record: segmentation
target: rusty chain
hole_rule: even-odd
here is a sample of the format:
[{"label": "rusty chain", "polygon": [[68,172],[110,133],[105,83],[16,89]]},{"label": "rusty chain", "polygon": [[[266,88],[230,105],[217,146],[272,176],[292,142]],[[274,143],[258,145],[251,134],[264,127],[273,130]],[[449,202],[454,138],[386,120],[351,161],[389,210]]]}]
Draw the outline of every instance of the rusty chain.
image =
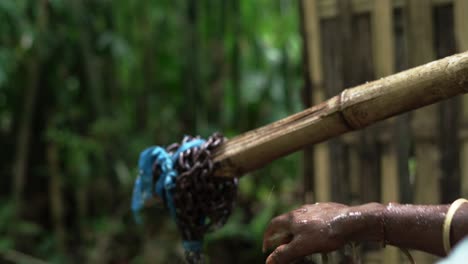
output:
[{"label": "rusty chain", "polygon": [[[199,147],[191,148],[181,153],[175,166],[179,174],[176,179],[176,187],[173,194],[173,200],[176,210],[177,225],[181,233],[184,240],[193,241],[202,241],[205,234],[218,228],[225,224],[232,211],[237,193],[237,178],[224,178],[211,176],[216,165],[212,162],[211,153],[226,140],[220,133],[214,133]],[[190,263],[203,263],[203,258],[200,253],[192,252],[186,252],[186,260]],[[185,136],[181,143],[174,143],[166,148],[167,152],[174,153],[181,145],[198,137]],[[156,163],[153,168],[153,176],[154,182],[157,182],[160,172]]]}]

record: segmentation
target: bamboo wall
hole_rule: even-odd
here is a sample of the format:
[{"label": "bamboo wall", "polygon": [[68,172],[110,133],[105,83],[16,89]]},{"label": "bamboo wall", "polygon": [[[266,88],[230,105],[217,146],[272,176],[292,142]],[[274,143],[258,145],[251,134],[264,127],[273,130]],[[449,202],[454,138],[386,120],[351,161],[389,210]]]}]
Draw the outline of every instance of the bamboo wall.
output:
[{"label": "bamboo wall", "polygon": [[[373,201],[427,204],[440,203],[449,203],[461,196],[468,198],[468,95],[424,108],[374,125],[363,130],[346,135],[312,147],[304,152],[304,177],[307,202],[318,201],[333,201],[355,204]],[[468,1],[463,0],[302,0],[303,33],[305,42],[306,90],[307,102],[312,105],[337,94],[345,88],[376,79],[459,52],[468,50]],[[404,263],[405,258],[396,248],[388,247],[383,250],[371,245],[363,245],[365,263]],[[433,263],[435,259],[431,256],[418,252],[412,252],[417,263]]]}]

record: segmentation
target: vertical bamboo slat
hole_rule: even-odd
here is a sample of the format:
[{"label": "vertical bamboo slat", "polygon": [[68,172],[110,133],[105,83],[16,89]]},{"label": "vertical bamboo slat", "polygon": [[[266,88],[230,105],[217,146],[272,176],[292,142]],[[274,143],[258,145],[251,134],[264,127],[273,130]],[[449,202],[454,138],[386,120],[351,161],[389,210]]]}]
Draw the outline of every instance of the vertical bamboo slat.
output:
[{"label": "vertical bamboo slat", "polygon": [[[327,49],[331,53],[336,52],[338,57],[334,68],[328,68],[329,73],[327,78],[333,78],[341,80],[341,82],[335,82],[335,84],[327,87],[329,95],[338,93],[344,90],[349,84],[352,77],[352,54],[351,50],[353,46],[352,43],[352,19],[351,0],[342,0],[335,3],[338,14],[335,20],[336,31],[330,34],[337,34],[336,43],[336,49]],[[331,187],[332,195],[332,200],[338,202],[345,203],[349,202],[350,195],[350,191],[349,187],[350,183],[348,156],[347,150],[350,142],[346,142],[346,138],[354,135],[346,135],[345,137],[341,137],[330,140],[330,154],[333,164],[330,170],[333,178]],[[332,75],[329,74],[332,70]]]},{"label": "vertical bamboo slat", "polygon": [[[341,29],[343,41],[340,43],[347,43],[344,48],[342,44],[341,44],[343,74],[343,85],[346,87],[352,87],[357,73],[353,70],[353,63],[358,65],[363,68],[359,59],[360,48],[358,41],[361,40],[361,36],[353,33],[356,20],[353,16],[349,0],[348,3],[340,8],[341,24]],[[345,161],[348,169],[344,172],[348,175],[345,175],[348,180],[349,185],[348,190],[351,200],[345,201],[350,204],[357,204],[362,202],[361,198],[363,167],[362,157],[361,157],[363,145],[360,141],[360,137],[364,132],[358,132],[345,135],[341,137],[343,140],[343,147],[346,147],[347,160]]]},{"label": "vertical bamboo slat", "polygon": [[[459,127],[460,97],[453,98],[440,102],[439,122],[438,126],[439,134],[438,139],[440,155],[441,174],[440,185],[440,203],[450,203],[460,197],[460,166],[459,162],[460,158],[459,134],[460,130]],[[454,26],[454,16],[453,5],[436,6],[434,8],[434,33],[436,54],[437,58],[443,58],[456,53],[456,48]]]},{"label": "vertical bamboo slat", "polygon": [[[417,110],[413,113],[411,126],[415,142],[414,148],[415,152],[416,171],[415,178],[414,203],[419,204],[435,204],[439,203],[440,152],[435,141],[437,137],[436,133],[438,126],[437,120],[438,112],[438,105],[433,105]],[[433,45],[432,10],[432,5],[430,1],[422,0],[406,0],[408,29],[408,56],[410,67],[417,66],[431,61],[435,59],[435,50]],[[416,263],[434,263],[434,258],[427,254],[418,251],[413,253]]]},{"label": "vertical bamboo slat", "polygon": [[[398,157],[399,193],[400,193],[399,200],[403,203],[409,203],[413,201],[412,179],[409,164],[412,140],[410,130],[410,113],[404,113],[396,118],[396,136],[395,140]],[[396,72],[408,69],[408,50],[406,40],[407,35],[406,14],[402,8],[396,8],[393,13],[395,46],[395,70]]]},{"label": "vertical bamboo slat", "polygon": [[[373,14],[373,45],[374,70],[377,78],[383,77],[394,73],[395,65],[395,50],[393,30],[393,8],[391,0],[374,1]],[[387,121],[383,124],[384,130],[381,158],[381,170],[380,174],[381,180],[381,201],[385,203],[398,201],[399,195],[398,160],[397,153],[393,139],[393,128],[395,125],[395,120],[394,118]],[[393,247],[386,247],[382,252],[382,263],[399,263],[399,252],[397,248]]]},{"label": "vertical bamboo slat", "polygon": [[[351,188],[351,197],[355,197],[358,199],[349,201],[362,203],[380,200],[380,178],[377,176],[380,175],[380,154],[376,131],[379,125],[373,125],[357,133],[353,133],[346,135],[348,146],[347,152],[350,161],[357,160],[349,163],[349,181],[352,188],[356,183],[361,185],[357,190]],[[345,79],[345,86],[353,86],[360,83],[364,83],[375,79],[373,58],[372,35],[372,17],[370,13],[355,15],[352,18],[352,37],[351,46],[347,48],[352,54],[352,61],[345,69],[353,74]]]},{"label": "vertical bamboo slat", "polygon": [[393,29],[393,9],[391,0],[382,0],[378,1],[374,1],[373,16],[373,50],[375,73],[377,78],[393,74],[395,66],[395,53]]},{"label": "vertical bamboo slat", "polygon": [[[462,99],[460,118],[459,123],[460,121],[460,158],[461,180],[461,197],[468,197],[468,127],[468,96],[464,95],[461,99]],[[454,0],[454,9],[455,33],[457,48],[459,52],[468,50],[468,15],[468,1],[464,0]]]},{"label": "vertical bamboo slat", "polygon": [[[309,67],[308,72],[313,89],[311,103],[316,104],[326,100],[325,95],[323,81],[323,72],[321,58],[321,33],[319,16],[317,12],[317,0],[304,0],[303,2],[305,18],[305,30],[307,39],[308,63]],[[330,155],[328,147],[328,143],[323,143],[313,146],[313,156],[314,170],[314,176],[315,200],[320,202],[329,201],[331,200],[330,191],[330,181],[331,177],[330,172]]]},{"label": "vertical bamboo slat", "polygon": [[[313,89],[310,65],[309,57],[310,51],[309,51],[311,44],[308,38],[308,14],[306,8],[307,0],[301,0],[299,4],[299,8],[302,42],[302,64],[303,68],[302,71],[304,83],[302,94],[302,99],[304,107],[307,108],[312,106],[312,95]],[[303,178],[302,183],[302,198],[304,203],[310,203],[314,201],[315,191],[313,182],[315,177],[314,172],[314,154],[313,156],[314,146],[306,146],[302,153],[302,174]]]}]

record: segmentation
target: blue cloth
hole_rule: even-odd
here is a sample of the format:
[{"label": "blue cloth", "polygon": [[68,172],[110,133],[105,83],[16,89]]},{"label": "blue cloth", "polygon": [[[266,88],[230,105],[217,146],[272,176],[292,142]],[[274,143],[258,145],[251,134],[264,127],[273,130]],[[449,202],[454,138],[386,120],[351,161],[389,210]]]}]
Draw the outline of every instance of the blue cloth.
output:
[{"label": "blue cloth", "polygon": [[438,262],[438,264],[457,264],[468,263],[468,237],[467,237],[462,240],[462,241],[458,242],[456,246],[449,255],[448,257]]},{"label": "blue cloth", "polygon": [[[135,182],[132,199],[132,209],[137,223],[141,223],[140,211],[144,206],[146,202],[156,195],[165,201],[167,208],[168,208],[173,219],[177,222],[176,209],[173,200],[173,190],[176,184],[176,177],[179,175],[175,168],[175,165],[180,154],[185,151],[191,148],[197,147],[205,143],[205,140],[199,139],[194,139],[185,143],[178,148],[176,152],[171,155],[163,148],[158,146],[153,146],[148,148],[141,152],[138,165],[139,169],[139,174]],[[202,246],[201,241],[184,241],[183,245],[186,250],[193,251],[200,251]],[[153,187],[153,164],[158,164],[161,171],[158,180]]]},{"label": "blue cloth", "polygon": [[201,242],[203,241],[183,241],[183,246],[186,251],[199,252],[202,250],[203,243]]},{"label": "blue cloth", "polygon": [[158,147],[150,147],[141,152],[138,166],[139,170],[139,174],[135,182],[133,191],[132,202],[132,210],[134,213],[135,218],[138,223],[141,223],[141,219],[139,215],[139,211],[144,207],[144,203],[149,200],[153,197],[152,182],[152,167],[155,159],[152,155],[153,150]]}]

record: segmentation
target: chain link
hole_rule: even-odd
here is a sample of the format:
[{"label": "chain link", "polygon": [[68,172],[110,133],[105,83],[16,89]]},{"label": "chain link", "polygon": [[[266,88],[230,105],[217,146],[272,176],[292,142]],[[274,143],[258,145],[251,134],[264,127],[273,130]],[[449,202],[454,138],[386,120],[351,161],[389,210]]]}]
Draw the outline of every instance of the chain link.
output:
[{"label": "chain link", "polygon": [[[212,162],[211,153],[226,140],[220,133],[215,133],[206,140],[206,142],[199,147],[195,147],[182,152],[178,158],[177,163],[175,167],[179,173],[176,179],[176,187],[173,194],[173,200],[176,210],[177,224],[184,240],[192,241],[196,240],[201,241],[205,233],[212,231],[224,225],[228,219],[232,211],[237,193],[237,178],[224,178],[211,176],[216,165]],[[201,254],[197,254],[193,252],[186,252],[186,260],[190,263],[203,263],[203,258]],[[175,143],[167,147],[168,153],[173,153],[179,148],[180,144]],[[160,171],[156,163],[153,172],[154,181],[157,181]],[[195,137],[187,136],[182,140],[182,144],[201,137]]]}]

